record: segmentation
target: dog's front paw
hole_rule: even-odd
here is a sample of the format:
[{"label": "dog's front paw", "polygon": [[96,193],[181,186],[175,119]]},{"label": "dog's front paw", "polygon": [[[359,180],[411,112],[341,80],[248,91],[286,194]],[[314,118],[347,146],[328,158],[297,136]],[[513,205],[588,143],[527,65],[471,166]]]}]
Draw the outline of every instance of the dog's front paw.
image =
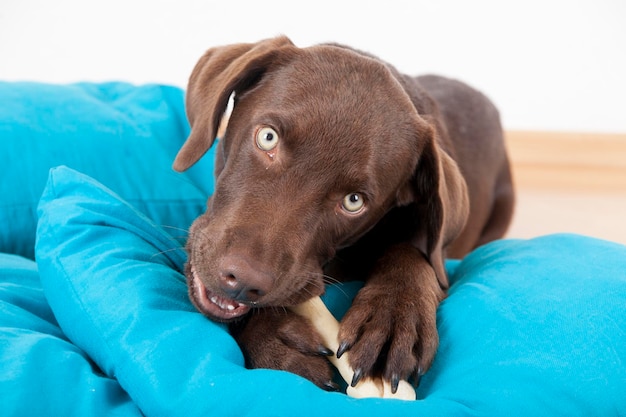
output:
[{"label": "dog's front paw", "polygon": [[349,361],[354,371],[353,387],[363,377],[380,376],[391,382],[393,390],[397,389],[400,380],[409,380],[412,376],[417,385],[421,376],[430,366],[434,358],[439,342],[436,324],[436,311],[443,294],[431,269],[432,277],[422,277],[420,286],[411,288],[401,284],[397,285],[398,280],[389,280],[383,284],[366,285],[358,294],[340,325],[338,356],[349,351]]},{"label": "dog's front paw", "polygon": [[254,311],[245,321],[231,326],[231,330],[242,350],[246,359],[246,365],[250,368],[260,368],[284,370],[294,373],[306,378],[325,390],[334,391],[339,389],[338,385],[333,381],[333,372],[327,356],[334,355],[332,351],[324,346],[321,338],[309,322],[300,316],[288,310],[276,310],[267,308]]}]

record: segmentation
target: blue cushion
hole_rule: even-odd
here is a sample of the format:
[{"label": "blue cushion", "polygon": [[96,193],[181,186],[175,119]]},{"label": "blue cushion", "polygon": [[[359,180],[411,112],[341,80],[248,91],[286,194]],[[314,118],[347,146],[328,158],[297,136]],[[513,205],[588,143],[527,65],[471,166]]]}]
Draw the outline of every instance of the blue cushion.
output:
[{"label": "blue cushion", "polygon": [[140,411],[116,380],[94,371],[94,365],[85,353],[66,338],[57,323],[46,301],[41,287],[35,262],[15,255],[0,254],[0,370],[0,402],[3,416],[67,416],[74,415],[89,416],[106,415],[141,416]]},{"label": "blue cushion", "polygon": [[190,131],[184,113],[184,93],[180,88],[158,85],[135,86],[124,83],[83,83],[68,85],[56,85],[22,82],[0,82],[0,187],[0,252],[19,254],[29,258],[33,257],[36,223],[36,207],[48,176],[49,169],[58,165],[67,165],[88,174],[114,190],[173,234],[184,236],[190,223],[204,208],[206,198],[213,189],[211,157],[206,158],[183,175],[172,171],[171,166],[177,151]]},{"label": "blue cushion", "polygon": [[487,415],[554,416],[592,416],[625,415],[626,406],[626,247],[619,244],[576,235],[560,234],[528,240],[499,241],[480,248],[465,258],[454,272],[450,294],[437,313],[441,344],[434,366],[420,387],[425,396],[454,402]]},{"label": "blue cushion", "polygon": [[[422,379],[415,402],[373,399],[354,400],[341,393],[326,393],[300,377],[282,371],[246,370],[241,353],[223,326],[205,319],[189,304],[182,268],[186,257],[177,242],[145,216],[96,181],[64,167],[53,170],[39,207],[39,220],[36,252],[44,293],[65,336],[110,378],[115,378],[145,415],[192,416],[248,414],[258,416],[357,415],[361,416],[420,415],[445,416],[468,415],[597,416],[626,415],[626,246],[575,235],[556,235],[530,240],[498,241],[478,249],[461,262],[448,265],[453,284],[450,293],[439,309],[438,320],[441,342],[433,367]],[[325,300],[336,312],[346,308],[358,287],[329,287]],[[72,402],[77,399],[60,396],[49,401]],[[61,380],[76,384],[74,377]]]}]

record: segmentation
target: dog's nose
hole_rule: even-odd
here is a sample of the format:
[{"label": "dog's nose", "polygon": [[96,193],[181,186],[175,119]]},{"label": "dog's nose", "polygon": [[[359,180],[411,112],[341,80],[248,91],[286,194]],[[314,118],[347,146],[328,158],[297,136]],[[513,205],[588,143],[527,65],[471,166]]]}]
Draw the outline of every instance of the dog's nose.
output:
[{"label": "dog's nose", "polygon": [[272,287],[273,281],[271,274],[264,272],[261,268],[253,266],[255,262],[249,261],[244,258],[236,256],[227,256],[221,263],[219,274],[222,289],[228,297],[241,302],[255,302],[268,293]]}]

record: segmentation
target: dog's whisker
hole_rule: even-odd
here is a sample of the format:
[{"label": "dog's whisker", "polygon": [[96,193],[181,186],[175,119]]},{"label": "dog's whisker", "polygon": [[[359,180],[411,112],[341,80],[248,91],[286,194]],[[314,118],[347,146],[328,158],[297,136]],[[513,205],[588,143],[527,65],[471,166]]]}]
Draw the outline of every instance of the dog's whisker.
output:
[{"label": "dog's whisker", "polygon": [[288,311],[286,307],[282,306],[269,306],[270,310],[277,315],[283,314],[283,315],[288,313]]},{"label": "dog's whisker", "polygon": [[[160,227],[166,231],[168,232],[172,239],[178,243],[184,244],[184,242],[188,239],[189,235],[189,231],[188,229],[180,228],[175,226],[161,225]],[[180,232],[176,234],[172,232]]]},{"label": "dog's whisker", "polygon": [[189,229],[179,227],[170,225],[162,225],[164,224],[160,225],[161,228],[166,229],[174,230],[182,232],[186,235],[189,233]]},{"label": "dog's whisker", "polygon": [[301,290],[312,297],[318,295],[311,292],[307,287],[311,284],[315,284],[316,281],[321,278],[322,282],[326,285],[331,286],[337,288],[346,298],[350,298],[347,293],[341,286],[341,281],[329,275],[319,272],[306,272],[301,275],[303,279],[304,283]]},{"label": "dog's whisker", "polygon": [[339,282],[335,283],[329,283],[328,285],[335,288],[347,299],[351,298],[350,297],[340,284]]},{"label": "dog's whisker", "polygon": [[308,272],[303,274],[303,276],[307,280],[307,284],[312,283],[317,279],[321,278],[324,283],[325,284],[333,286],[341,284],[341,281],[329,275],[319,272]]},{"label": "dog's whisker", "polygon": [[[211,238],[211,234],[207,232],[203,229],[199,228],[195,228],[193,231],[193,234],[198,234],[204,238],[206,239],[210,239]],[[188,230],[190,237],[191,235],[191,229]]]},{"label": "dog's whisker", "polygon": [[348,294],[342,287],[342,281],[339,280],[327,274],[316,272],[311,272],[307,275],[309,282],[316,278],[321,277],[324,284],[335,288],[341,292],[346,298],[349,298]]},{"label": "dog's whisker", "polygon": [[325,274],[323,274],[322,277],[325,283],[332,285],[340,284],[343,283],[339,280],[329,275]]},{"label": "dog's whisker", "polygon": [[179,248],[171,248],[166,250],[158,251],[151,255],[150,259],[151,259],[160,255],[165,254],[172,252],[178,251],[184,249],[181,247],[177,247]]}]

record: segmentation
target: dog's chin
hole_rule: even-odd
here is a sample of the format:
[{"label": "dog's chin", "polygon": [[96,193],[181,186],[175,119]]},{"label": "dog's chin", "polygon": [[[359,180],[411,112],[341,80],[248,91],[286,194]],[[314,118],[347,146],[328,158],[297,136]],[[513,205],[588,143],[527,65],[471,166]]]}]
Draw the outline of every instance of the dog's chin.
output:
[{"label": "dog's chin", "polygon": [[190,273],[187,278],[190,291],[190,297],[193,303],[200,312],[211,319],[220,322],[230,322],[238,319],[250,312],[251,306],[217,294],[206,288],[193,269],[192,267]]}]

